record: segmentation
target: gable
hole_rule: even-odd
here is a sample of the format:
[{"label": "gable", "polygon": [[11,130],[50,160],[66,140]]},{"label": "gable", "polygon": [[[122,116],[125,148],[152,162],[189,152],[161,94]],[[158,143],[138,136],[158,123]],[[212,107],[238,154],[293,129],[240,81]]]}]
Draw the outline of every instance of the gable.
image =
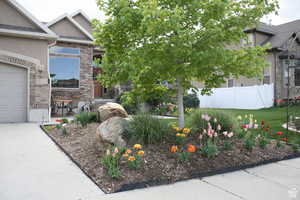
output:
[{"label": "gable", "polygon": [[86,19],[81,13],[78,13],[78,14],[72,17],[76,22],[80,24],[83,28],[91,34],[92,33],[92,29],[91,22]]},{"label": "gable", "polygon": [[76,39],[83,40],[90,40],[81,30],[72,23],[71,22],[67,17],[64,17],[63,19],[49,26],[50,29],[54,32],[61,37]]},{"label": "gable", "polygon": [[16,29],[16,30],[20,29],[25,31],[29,31],[45,33],[42,29],[33,22],[26,16],[25,16],[19,11],[7,2],[8,1],[1,0],[0,3],[0,27],[8,29]]},{"label": "gable", "polygon": [[274,37],[263,33],[257,32],[255,34],[256,42],[256,44],[261,45],[265,44],[268,40],[269,41],[270,38],[272,37]]}]

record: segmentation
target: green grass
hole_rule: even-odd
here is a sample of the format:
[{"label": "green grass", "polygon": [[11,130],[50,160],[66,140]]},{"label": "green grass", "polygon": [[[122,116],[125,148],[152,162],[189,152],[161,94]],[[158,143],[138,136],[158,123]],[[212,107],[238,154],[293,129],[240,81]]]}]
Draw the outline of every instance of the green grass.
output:
[{"label": "green grass", "polygon": [[[289,138],[289,142],[294,143],[300,144],[300,133],[297,133],[289,131],[287,134],[286,129],[282,128],[282,124],[286,123],[286,107],[274,107],[272,108],[256,110],[252,110],[230,109],[211,109],[214,110],[221,110],[227,112],[229,112],[236,116],[236,117],[240,115],[243,116],[251,114],[253,114],[258,121],[259,122],[263,119],[266,123],[270,123],[272,134],[276,134],[279,131],[281,131],[285,134],[281,137],[287,137]],[[300,106],[292,106],[288,109],[290,110],[290,115],[296,116],[300,116]],[[176,122],[176,120],[168,120],[171,122]]]},{"label": "green grass", "polygon": [[[289,142],[296,143],[300,144],[300,134],[289,131],[287,134],[286,129],[282,128],[282,124],[286,123],[287,116],[286,118],[286,107],[274,107],[274,108],[255,110],[250,110],[230,109],[215,109],[218,110],[222,110],[228,112],[230,112],[236,116],[240,115],[243,116],[251,114],[253,114],[258,121],[259,122],[263,119],[266,123],[270,123],[272,133],[275,134],[279,131],[283,131],[284,135],[283,137],[287,137],[289,138]],[[300,116],[300,106],[293,106],[289,108],[290,115]]]}]

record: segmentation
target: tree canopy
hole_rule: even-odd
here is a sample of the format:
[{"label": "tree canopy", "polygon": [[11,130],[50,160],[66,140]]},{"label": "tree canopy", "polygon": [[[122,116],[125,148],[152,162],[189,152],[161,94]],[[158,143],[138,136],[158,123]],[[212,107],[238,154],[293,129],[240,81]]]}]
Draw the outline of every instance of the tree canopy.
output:
[{"label": "tree canopy", "polygon": [[107,18],[106,22],[94,21],[94,33],[96,44],[104,48],[105,52],[102,66],[105,73],[101,77],[102,84],[111,85],[131,81],[135,91],[143,95],[143,91],[150,89],[159,82],[166,81],[177,84],[179,91],[192,87],[191,81],[196,80],[205,84],[204,92],[208,92],[212,88],[220,86],[226,78],[237,78],[241,76],[250,77],[256,77],[262,75],[262,70],[267,64],[264,58],[267,47],[249,45],[241,46],[241,40],[248,38],[244,30],[255,26],[262,17],[276,10],[278,6],[278,0],[160,0],[97,0],[98,7],[106,14]]}]

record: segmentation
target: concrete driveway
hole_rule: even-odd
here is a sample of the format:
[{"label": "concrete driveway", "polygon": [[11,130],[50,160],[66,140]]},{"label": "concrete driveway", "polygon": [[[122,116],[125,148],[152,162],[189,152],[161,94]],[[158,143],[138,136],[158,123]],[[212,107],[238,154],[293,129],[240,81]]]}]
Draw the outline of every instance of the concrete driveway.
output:
[{"label": "concrete driveway", "polygon": [[37,124],[0,124],[0,200],[86,200],[99,199],[99,196],[105,194],[88,178],[81,171],[42,131]]}]

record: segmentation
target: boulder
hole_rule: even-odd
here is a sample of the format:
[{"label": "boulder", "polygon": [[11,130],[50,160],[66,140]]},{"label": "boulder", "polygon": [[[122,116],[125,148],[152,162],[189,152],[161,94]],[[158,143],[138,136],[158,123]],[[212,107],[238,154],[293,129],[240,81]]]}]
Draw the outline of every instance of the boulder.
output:
[{"label": "boulder", "polygon": [[125,132],[128,127],[128,119],[123,118],[119,117],[113,117],[109,119],[100,124],[96,131],[96,135],[100,143],[108,143],[113,144],[117,146],[122,147],[126,146],[126,142],[125,141],[122,137],[123,133]]},{"label": "boulder", "polygon": [[114,103],[106,103],[98,108],[97,112],[98,117],[98,121],[103,122],[108,119],[112,117],[116,117],[127,118],[128,116],[127,112],[126,111],[120,104]]}]

